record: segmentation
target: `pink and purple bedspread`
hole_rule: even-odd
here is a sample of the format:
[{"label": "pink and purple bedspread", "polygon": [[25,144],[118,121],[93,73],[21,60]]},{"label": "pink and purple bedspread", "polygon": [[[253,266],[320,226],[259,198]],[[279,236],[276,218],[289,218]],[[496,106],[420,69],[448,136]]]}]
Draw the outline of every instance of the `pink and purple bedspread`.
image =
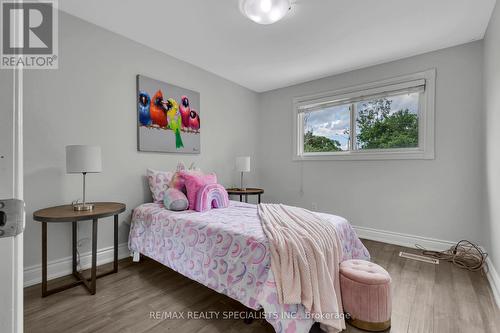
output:
[{"label": "pink and purple bedspread", "polygon": [[[129,247],[131,251],[139,252],[212,289],[228,296],[255,310],[263,308],[266,320],[271,323],[277,333],[305,333],[309,331],[314,321],[307,316],[302,305],[282,305],[278,303],[273,273],[272,274],[268,241],[261,226],[256,205],[230,201],[230,207],[222,209],[213,209],[203,213],[192,211],[175,212],[164,209],[162,204],[148,203],[134,209],[129,239]],[[342,244],[343,252],[341,256],[342,260],[353,259],[369,259],[369,254],[346,219],[334,215],[317,213],[322,217],[334,224]]]}]

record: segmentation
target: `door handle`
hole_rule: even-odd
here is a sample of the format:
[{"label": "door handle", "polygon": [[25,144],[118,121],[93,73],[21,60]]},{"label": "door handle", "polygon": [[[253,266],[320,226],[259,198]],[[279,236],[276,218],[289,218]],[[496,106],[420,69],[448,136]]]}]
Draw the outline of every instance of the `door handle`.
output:
[{"label": "door handle", "polygon": [[25,205],[24,201],[16,199],[8,199],[6,200],[0,200],[0,238],[7,237],[15,236],[23,232],[24,228],[25,209]]}]

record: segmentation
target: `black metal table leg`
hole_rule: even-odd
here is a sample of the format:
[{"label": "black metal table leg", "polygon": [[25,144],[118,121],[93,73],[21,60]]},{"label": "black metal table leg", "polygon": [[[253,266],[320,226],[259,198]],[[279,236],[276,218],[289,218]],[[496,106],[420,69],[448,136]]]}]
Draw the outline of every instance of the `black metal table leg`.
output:
[{"label": "black metal table leg", "polygon": [[113,269],[103,273],[97,274],[97,242],[98,220],[94,219],[92,223],[92,253],[91,274],[90,278],[85,278],[79,271],[75,274],[78,279],[77,283],[84,285],[91,295],[96,295],[96,282],[99,278],[118,272],[118,215],[116,215],[114,221],[114,258]]},{"label": "black metal table leg", "polygon": [[[78,285],[82,284],[82,280],[72,282],[66,285],[60,286],[49,290],[48,288],[47,273],[48,275],[47,268],[47,222],[42,222],[42,298],[68,289]],[[73,266],[75,267],[76,260],[76,253],[74,252]],[[74,268],[74,275],[78,278],[78,273]],[[76,232],[73,232],[74,239],[76,239]],[[75,251],[75,247],[73,250]]]},{"label": "black metal table leg", "polygon": [[118,272],[118,215],[114,215],[114,257],[113,272]]},{"label": "black metal table leg", "polygon": [[47,222],[42,222],[42,297],[44,297],[48,296],[47,291]]},{"label": "black metal table leg", "polygon": [[243,200],[242,194],[238,195],[240,196],[240,202],[244,201]]},{"label": "black metal table leg", "polygon": [[77,277],[76,273],[77,271],[77,223],[79,223],[75,221],[73,222],[72,223],[72,272],[75,277]]},{"label": "black metal table leg", "polygon": [[248,194],[245,194],[245,202],[248,203]]},{"label": "black metal table leg", "polygon": [[96,261],[97,257],[97,237],[98,221],[97,219],[93,219],[92,228],[92,260],[91,275],[90,288],[90,292],[93,296],[96,292],[96,269],[97,265]]},{"label": "black metal table leg", "polygon": [[258,202],[260,205],[261,201],[261,194],[258,194]]}]

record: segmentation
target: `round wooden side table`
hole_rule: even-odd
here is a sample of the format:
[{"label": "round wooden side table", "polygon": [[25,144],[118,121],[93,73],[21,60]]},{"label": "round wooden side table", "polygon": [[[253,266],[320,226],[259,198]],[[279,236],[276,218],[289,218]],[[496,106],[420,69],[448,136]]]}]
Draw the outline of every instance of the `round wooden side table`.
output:
[{"label": "round wooden side table", "polygon": [[243,200],[243,195],[245,198],[245,202],[248,202],[248,196],[251,195],[257,195],[258,197],[258,202],[260,205],[261,201],[261,196],[264,192],[264,190],[259,188],[248,188],[244,189],[234,188],[230,188],[225,190],[230,194],[228,195],[239,195],[240,201],[241,203]]},{"label": "round wooden side table", "polygon": [[[57,206],[39,210],[33,213],[34,220],[42,223],[42,297],[44,297],[83,284],[92,296],[96,293],[96,279],[117,272],[118,270],[118,215],[126,210],[125,204],[112,202],[100,202],[94,203],[95,207],[92,211],[74,211],[73,206],[69,205]],[[47,223],[72,223],[72,274],[78,280],[72,283],[49,290],[47,288]],[[111,271],[96,275],[97,243],[98,219],[114,216],[114,265]],[[91,275],[90,279],[85,278],[77,269],[77,222],[92,220],[92,258]]]}]

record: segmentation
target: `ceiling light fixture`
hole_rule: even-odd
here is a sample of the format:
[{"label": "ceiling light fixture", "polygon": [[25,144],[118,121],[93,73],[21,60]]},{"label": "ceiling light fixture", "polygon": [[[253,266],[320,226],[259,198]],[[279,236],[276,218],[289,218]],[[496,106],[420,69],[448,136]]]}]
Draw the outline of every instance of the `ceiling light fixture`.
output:
[{"label": "ceiling light fixture", "polygon": [[276,22],[282,19],[288,12],[291,8],[291,0],[240,0],[240,9],[243,14],[253,21],[259,24],[271,24]]}]

